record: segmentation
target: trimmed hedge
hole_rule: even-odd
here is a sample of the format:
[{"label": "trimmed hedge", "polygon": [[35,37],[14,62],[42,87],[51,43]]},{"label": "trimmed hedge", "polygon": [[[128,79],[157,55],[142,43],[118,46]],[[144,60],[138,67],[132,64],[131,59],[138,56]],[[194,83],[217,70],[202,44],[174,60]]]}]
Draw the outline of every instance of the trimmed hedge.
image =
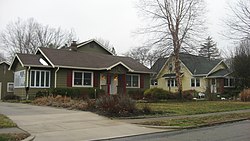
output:
[{"label": "trimmed hedge", "polygon": [[101,89],[89,88],[53,88],[49,90],[51,91],[40,91],[36,93],[36,98],[41,97],[46,97],[50,95],[56,96],[58,95],[70,97],[74,99],[88,99],[88,98],[92,99],[100,97],[100,96],[105,94],[105,91]]},{"label": "trimmed hedge", "polygon": [[171,97],[172,99],[172,97],[171,93],[161,88],[150,88],[152,89],[147,89],[144,93],[144,97],[149,100],[162,100],[167,99]]}]

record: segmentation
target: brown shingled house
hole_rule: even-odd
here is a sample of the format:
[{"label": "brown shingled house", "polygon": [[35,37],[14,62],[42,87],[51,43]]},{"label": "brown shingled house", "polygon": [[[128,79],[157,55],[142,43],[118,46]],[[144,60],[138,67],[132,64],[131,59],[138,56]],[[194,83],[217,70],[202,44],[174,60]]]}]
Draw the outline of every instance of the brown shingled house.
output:
[{"label": "brown shingled house", "polygon": [[128,57],[115,56],[104,47],[96,40],[91,40],[78,44],[72,43],[71,47],[62,49],[40,48],[37,51],[35,55],[21,54],[17,54],[10,67],[15,73],[14,90],[14,94],[24,97],[28,89],[29,94],[34,96],[38,91],[45,90],[52,88],[66,88],[75,87],[84,89],[85,88],[92,88],[103,89],[108,94],[124,94],[130,91],[147,89],[150,85],[150,75],[152,72],[147,68],[133,59]]}]

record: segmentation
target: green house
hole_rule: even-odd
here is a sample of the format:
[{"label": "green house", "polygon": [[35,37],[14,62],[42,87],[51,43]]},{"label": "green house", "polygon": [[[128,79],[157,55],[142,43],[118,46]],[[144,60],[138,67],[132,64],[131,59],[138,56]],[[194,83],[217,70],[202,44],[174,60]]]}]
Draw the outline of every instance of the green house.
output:
[{"label": "green house", "polygon": [[150,75],[152,72],[147,68],[130,57],[115,56],[96,40],[90,40],[77,44],[73,42],[70,47],[58,49],[44,48],[39,48],[35,55],[25,54],[17,54],[10,67],[10,70],[14,71],[14,75],[15,79],[14,84],[14,94],[23,97],[28,93],[33,96],[39,91],[44,90],[48,90],[51,88],[71,88],[71,87],[84,89],[85,88],[90,88],[103,89],[108,94],[125,94],[129,91],[142,90],[146,89],[150,87]]},{"label": "green house", "polygon": [[14,80],[13,75],[13,71],[8,70],[9,66],[10,66],[8,62],[2,61],[4,62],[0,62],[0,99],[2,99],[7,95],[13,94],[14,87],[13,78]]}]

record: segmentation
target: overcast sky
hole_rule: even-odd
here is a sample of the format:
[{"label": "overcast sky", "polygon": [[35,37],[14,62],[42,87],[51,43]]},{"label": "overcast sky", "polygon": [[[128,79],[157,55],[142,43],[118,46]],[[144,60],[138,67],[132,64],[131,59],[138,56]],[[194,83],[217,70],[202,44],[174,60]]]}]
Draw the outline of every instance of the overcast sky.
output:
[{"label": "overcast sky", "polygon": [[[54,27],[60,27],[64,29],[74,29],[81,42],[93,38],[101,38],[111,41],[109,42],[115,46],[116,51],[120,54],[124,53],[130,49],[130,48],[142,45],[142,42],[132,33],[144,23],[139,16],[135,5],[138,0],[0,0],[0,30],[3,30],[10,21],[16,21],[19,16],[22,19],[35,18],[40,23]],[[224,29],[221,21],[225,16],[227,12],[226,9],[228,1],[236,1],[234,0],[206,0],[207,6],[207,17],[208,35],[211,35],[217,43],[219,48],[224,49],[230,45],[227,40],[222,40],[220,34]]]}]

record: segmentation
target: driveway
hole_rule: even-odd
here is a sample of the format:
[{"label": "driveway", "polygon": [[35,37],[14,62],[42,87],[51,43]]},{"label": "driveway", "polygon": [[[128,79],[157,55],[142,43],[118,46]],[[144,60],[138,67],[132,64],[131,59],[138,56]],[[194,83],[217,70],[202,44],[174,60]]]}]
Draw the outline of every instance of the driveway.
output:
[{"label": "driveway", "polygon": [[35,106],[26,104],[10,103],[6,103],[0,102],[0,113],[7,115],[10,118],[21,128],[36,136],[35,141],[68,141],[93,140],[106,139],[111,138],[128,136],[166,131],[166,130],[157,129],[142,127],[132,124],[126,123],[119,121],[109,119],[90,112],[78,111],[68,110],[49,107]]}]

